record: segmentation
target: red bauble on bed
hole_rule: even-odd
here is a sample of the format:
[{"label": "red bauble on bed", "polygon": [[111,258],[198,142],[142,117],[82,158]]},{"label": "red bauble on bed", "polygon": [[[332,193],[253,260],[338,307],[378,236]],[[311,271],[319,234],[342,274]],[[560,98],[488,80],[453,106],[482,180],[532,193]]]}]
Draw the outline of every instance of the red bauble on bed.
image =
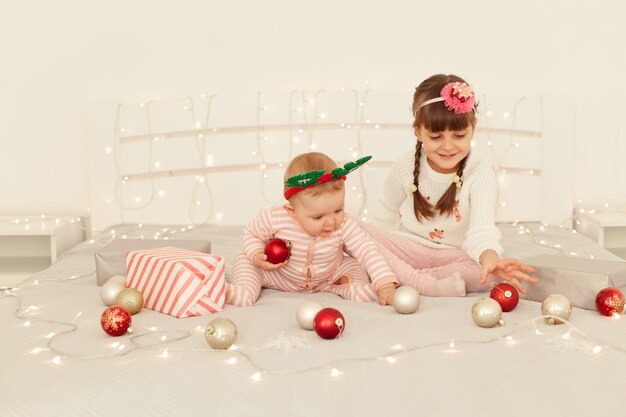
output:
[{"label": "red bauble on bed", "polygon": [[315,332],[321,337],[325,339],[334,339],[340,336],[343,332],[345,328],[345,319],[341,312],[333,308],[324,308],[317,313],[314,319],[313,324]]},{"label": "red bauble on bed", "polygon": [[598,310],[601,314],[609,317],[618,316],[623,312],[625,304],[624,295],[616,288],[609,287],[611,288],[605,288],[598,292],[596,298],[595,303]]},{"label": "red bauble on bed", "polygon": [[490,297],[499,303],[501,307],[503,312],[508,312],[514,309],[517,305],[519,301],[519,294],[517,290],[513,285],[506,283],[500,283],[493,288],[490,294]]},{"label": "red bauble on bed", "polygon": [[276,264],[284,262],[290,257],[291,253],[291,242],[287,241],[277,238],[271,238],[267,243],[265,247],[264,252],[267,257],[267,261],[273,264]]},{"label": "red bauble on bed", "polygon": [[130,313],[124,308],[117,305],[113,305],[104,311],[101,317],[101,326],[106,333],[112,336],[120,336],[126,333],[132,321]]}]

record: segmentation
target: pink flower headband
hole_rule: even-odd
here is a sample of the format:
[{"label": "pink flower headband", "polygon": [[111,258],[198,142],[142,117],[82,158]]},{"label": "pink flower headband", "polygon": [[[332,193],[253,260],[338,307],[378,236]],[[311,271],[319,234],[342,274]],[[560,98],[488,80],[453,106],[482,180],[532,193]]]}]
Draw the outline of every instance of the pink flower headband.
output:
[{"label": "pink flower headband", "polygon": [[463,114],[474,110],[475,106],[475,102],[473,88],[469,85],[463,82],[450,82],[444,86],[440,93],[440,96],[425,101],[419,106],[418,110],[427,105],[437,102],[443,101],[446,108],[456,114]]}]

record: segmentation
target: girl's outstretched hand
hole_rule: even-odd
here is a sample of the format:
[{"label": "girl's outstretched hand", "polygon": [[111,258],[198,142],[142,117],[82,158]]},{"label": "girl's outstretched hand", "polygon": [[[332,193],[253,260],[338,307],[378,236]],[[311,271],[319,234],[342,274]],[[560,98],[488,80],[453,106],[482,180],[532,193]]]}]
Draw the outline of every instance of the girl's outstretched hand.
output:
[{"label": "girl's outstretched hand", "polygon": [[483,260],[480,280],[480,284],[486,284],[488,275],[493,274],[499,278],[509,282],[519,290],[523,294],[525,294],[525,290],[519,281],[525,281],[531,283],[537,283],[538,279],[528,274],[535,272],[534,268],[524,264],[514,258],[500,259],[496,254],[495,258],[490,256]]}]

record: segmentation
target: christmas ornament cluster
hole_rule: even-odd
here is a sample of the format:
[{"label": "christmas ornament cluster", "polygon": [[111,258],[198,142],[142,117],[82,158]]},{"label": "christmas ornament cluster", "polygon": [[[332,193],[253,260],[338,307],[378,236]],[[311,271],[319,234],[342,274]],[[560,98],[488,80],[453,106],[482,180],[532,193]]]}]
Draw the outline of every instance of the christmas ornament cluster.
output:
[{"label": "christmas ornament cluster", "polygon": [[[132,331],[132,315],[139,313],[143,307],[144,300],[140,291],[126,286],[126,277],[118,275],[110,278],[103,286],[100,293],[103,303],[108,306],[101,316],[101,327],[110,336],[120,336]],[[491,291],[488,298],[478,298],[471,307],[471,315],[474,323],[480,327],[489,328],[504,324],[502,317],[503,312],[511,312],[518,305],[520,297],[516,288],[508,283],[499,283]],[[335,308],[327,307],[316,301],[310,300],[301,303],[297,309],[295,317],[297,322],[302,329],[315,331],[318,336],[324,339],[338,339],[346,329],[346,320],[343,314]],[[236,324],[228,318],[219,317],[213,319],[206,325],[204,334],[207,342],[213,349],[223,350],[231,348],[238,338],[238,330]],[[562,294],[551,294],[541,303],[541,312],[547,325],[556,325],[568,320],[572,313],[572,303]],[[624,310],[625,302],[623,294],[617,288],[605,288],[597,293],[595,303],[600,314],[610,317],[619,317]],[[398,314],[414,314],[420,306],[420,295],[417,289],[409,286],[402,286],[397,288],[390,303]],[[291,243],[275,238],[269,241],[265,249],[267,260],[273,263],[284,263],[291,254]]]},{"label": "christmas ornament cluster", "polygon": [[[490,298],[480,298],[473,304],[471,312],[473,321],[479,326],[488,328],[504,324],[502,317],[502,312],[510,312],[516,307],[519,301],[519,294],[513,285],[506,283],[502,283],[495,286],[490,293]],[[569,319],[572,312],[572,305],[568,298],[560,294],[551,294],[545,298],[541,305],[541,311],[546,323],[550,325],[560,324]],[[602,289],[597,293],[595,301],[596,307],[602,315],[610,317],[619,317],[624,309],[625,303],[623,294],[617,289],[611,287]]]},{"label": "christmas ornament cluster", "polygon": [[106,283],[102,286],[100,295],[103,303],[109,306],[101,315],[101,326],[106,333],[112,336],[120,336],[129,331],[132,320],[131,316],[140,312],[143,307],[144,300],[141,292],[133,288],[127,288],[126,283],[126,277],[119,275],[115,275],[108,279]]}]

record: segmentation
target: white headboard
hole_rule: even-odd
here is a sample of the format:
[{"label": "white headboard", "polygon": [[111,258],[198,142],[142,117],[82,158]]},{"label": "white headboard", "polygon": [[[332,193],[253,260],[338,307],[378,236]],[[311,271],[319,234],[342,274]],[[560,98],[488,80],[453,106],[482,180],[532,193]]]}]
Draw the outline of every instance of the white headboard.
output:
[{"label": "white headboard", "polygon": [[[96,102],[89,107],[88,118],[91,213],[93,226],[98,230],[117,223],[140,223],[195,224],[202,223],[245,224],[265,205],[282,202],[282,176],[285,163],[297,154],[314,149],[326,153],[341,163],[365,155],[375,156],[368,166],[355,172],[347,182],[347,210],[365,219],[375,205],[389,166],[403,150],[415,147],[410,109],[412,93],[369,91],[328,91],[205,96],[137,103]],[[480,97],[479,124],[474,140],[474,149],[492,158],[501,185],[497,221],[537,221],[560,224],[571,217],[573,202],[572,189],[574,113],[572,105],[564,95],[553,94],[526,98]]]}]

